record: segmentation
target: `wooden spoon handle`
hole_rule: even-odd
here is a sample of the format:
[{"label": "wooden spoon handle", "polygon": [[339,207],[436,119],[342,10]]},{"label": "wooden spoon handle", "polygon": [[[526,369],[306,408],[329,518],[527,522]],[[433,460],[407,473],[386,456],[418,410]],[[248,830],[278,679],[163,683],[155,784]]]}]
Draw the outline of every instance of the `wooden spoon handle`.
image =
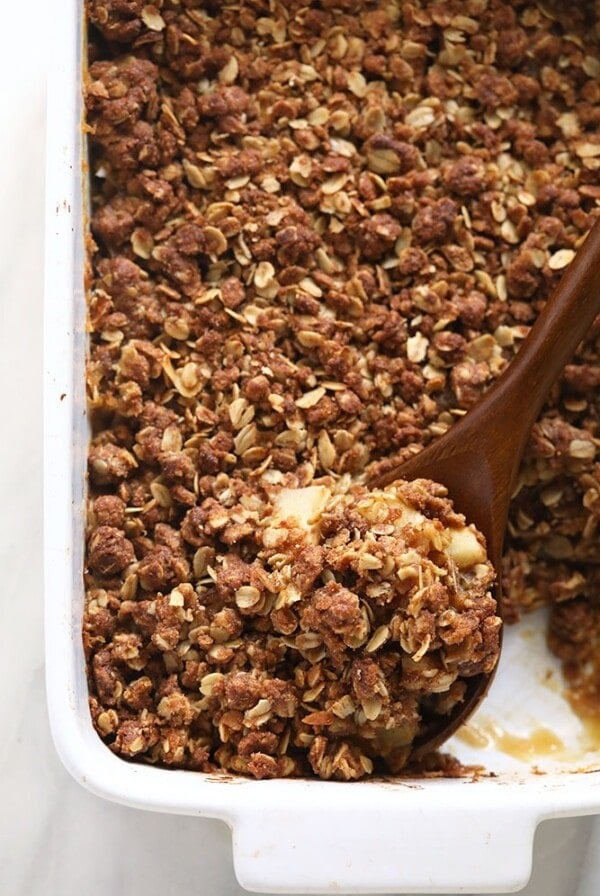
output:
[{"label": "wooden spoon handle", "polygon": [[522,431],[524,444],[549,392],[600,311],[600,217],[595,223],[561,280],[549,298],[517,355],[505,372],[484,397],[483,402],[496,402],[511,408],[510,418],[505,418],[506,437],[513,442],[517,430]]},{"label": "wooden spoon handle", "polygon": [[551,295],[515,358],[478,403],[441,438],[416,455],[372,482],[372,486],[383,487],[397,478],[428,477],[445,484],[458,509],[486,535],[490,557],[498,569],[509,503],[523,452],[531,431],[549,391],[600,310],[600,219],[598,219],[560,282]]}]

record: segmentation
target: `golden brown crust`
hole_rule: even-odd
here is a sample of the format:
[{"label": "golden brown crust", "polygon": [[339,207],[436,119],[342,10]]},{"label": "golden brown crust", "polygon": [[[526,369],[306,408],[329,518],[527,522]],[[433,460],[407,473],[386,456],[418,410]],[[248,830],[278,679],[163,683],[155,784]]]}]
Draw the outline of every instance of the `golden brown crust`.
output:
[{"label": "golden brown crust", "polygon": [[[209,768],[215,763],[258,776],[307,773],[289,746],[288,717],[275,710],[267,732],[259,719],[247,733],[242,710],[219,704],[219,743],[203,715],[160,715],[166,681],[180,699],[214,701],[210,676],[234,669],[257,678],[257,701],[273,702],[266,683],[280,681],[302,694],[323,685],[309,669],[287,667],[285,638],[298,637],[298,620],[288,605],[265,611],[269,580],[248,554],[262,509],[252,501],[260,487],[303,487],[316,479],[373,474],[439,436],[476,402],[512,357],[597,212],[600,167],[597,5],[587,1],[562,14],[563,5],[484,0],[360,3],[193,3],[90,0],[91,58],[86,94],[94,209],[88,381],[91,418],[89,542],[85,631],[94,719],[100,733],[118,753],[184,767]],[[514,616],[540,602],[573,601],[574,620],[595,606],[599,480],[597,387],[598,329],[593,327],[534,428],[512,507],[505,570],[506,611]],[[340,651],[355,609],[343,594],[324,591],[307,608],[308,617]],[[369,772],[352,749],[336,752],[306,725],[297,736],[322,774],[355,777]],[[402,634],[408,644],[422,644],[443,599],[432,591],[430,609]],[[553,642],[571,644],[569,662],[577,662],[568,611],[555,612]],[[307,553],[294,571],[308,591],[316,580],[322,557]],[[416,709],[408,700],[396,709],[409,723]],[[239,638],[249,619],[256,619],[250,638]],[[466,630],[464,618],[447,643]]]}]

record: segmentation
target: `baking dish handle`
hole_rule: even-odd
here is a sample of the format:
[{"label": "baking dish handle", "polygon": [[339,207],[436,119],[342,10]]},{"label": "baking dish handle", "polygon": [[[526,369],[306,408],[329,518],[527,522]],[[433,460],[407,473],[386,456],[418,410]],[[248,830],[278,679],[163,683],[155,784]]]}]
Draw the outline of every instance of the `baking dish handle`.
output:
[{"label": "baking dish handle", "polygon": [[265,811],[261,816],[255,809],[254,819],[240,817],[233,823],[233,848],[236,876],[243,887],[251,891],[290,893],[406,893],[509,892],[525,887],[531,873],[533,841],[537,819],[520,811],[513,803],[502,808],[465,807],[463,811],[441,805],[428,812],[394,788],[393,800],[379,792],[372,794],[373,804],[357,814],[335,803],[342,792],[335,784],[328,807],[312,806],[301,812],[297,805]]}]

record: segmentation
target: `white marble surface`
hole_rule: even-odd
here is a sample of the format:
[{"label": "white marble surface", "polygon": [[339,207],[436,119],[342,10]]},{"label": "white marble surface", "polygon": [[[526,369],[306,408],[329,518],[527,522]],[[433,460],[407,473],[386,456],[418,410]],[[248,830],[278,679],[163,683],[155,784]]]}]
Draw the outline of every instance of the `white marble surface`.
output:
[{"label": "white marble surface", "polygon": [[[218,822],[145,813],[100,801],[76,785],[62,768],[51,744],[45,706],[42,616],[41,371],[45,68],[44,14],[60,15],[60,4],[32,0],[18,4],[3,4],[3,51],[0,57],[0,303],[1,372],[4,389],[0,443],[0,567],[5,574],[0,600],[0,705],[3,735],[0,746],[0,896],[152,896],[206,894],[226,896],[243,893],[234,879],[229,831]],[[597,896],[600,890],[600,824],[586,819],[568,819],[542,824],[536,839],[533,877],[523,896]]]}]

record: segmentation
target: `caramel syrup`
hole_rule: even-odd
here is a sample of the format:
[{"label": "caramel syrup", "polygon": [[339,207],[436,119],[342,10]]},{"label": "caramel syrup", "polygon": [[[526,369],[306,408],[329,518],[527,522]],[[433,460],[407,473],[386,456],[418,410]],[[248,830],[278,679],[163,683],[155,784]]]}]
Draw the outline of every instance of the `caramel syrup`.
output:
[{"label": "caramel syrup", "polygon": [[534,761],[539,758],[546,757],[559,758],[566,757],[567,750],[565,744],[556,734],[546,727],[539,727],[533,730],[526,735],[517,735],[506,730],[493,721],[489,720],[475,724],[471,722],[465,725],[456,735],[462,741],[472,747],[487,748],[493,747],[511,757],[523,761]]}]

